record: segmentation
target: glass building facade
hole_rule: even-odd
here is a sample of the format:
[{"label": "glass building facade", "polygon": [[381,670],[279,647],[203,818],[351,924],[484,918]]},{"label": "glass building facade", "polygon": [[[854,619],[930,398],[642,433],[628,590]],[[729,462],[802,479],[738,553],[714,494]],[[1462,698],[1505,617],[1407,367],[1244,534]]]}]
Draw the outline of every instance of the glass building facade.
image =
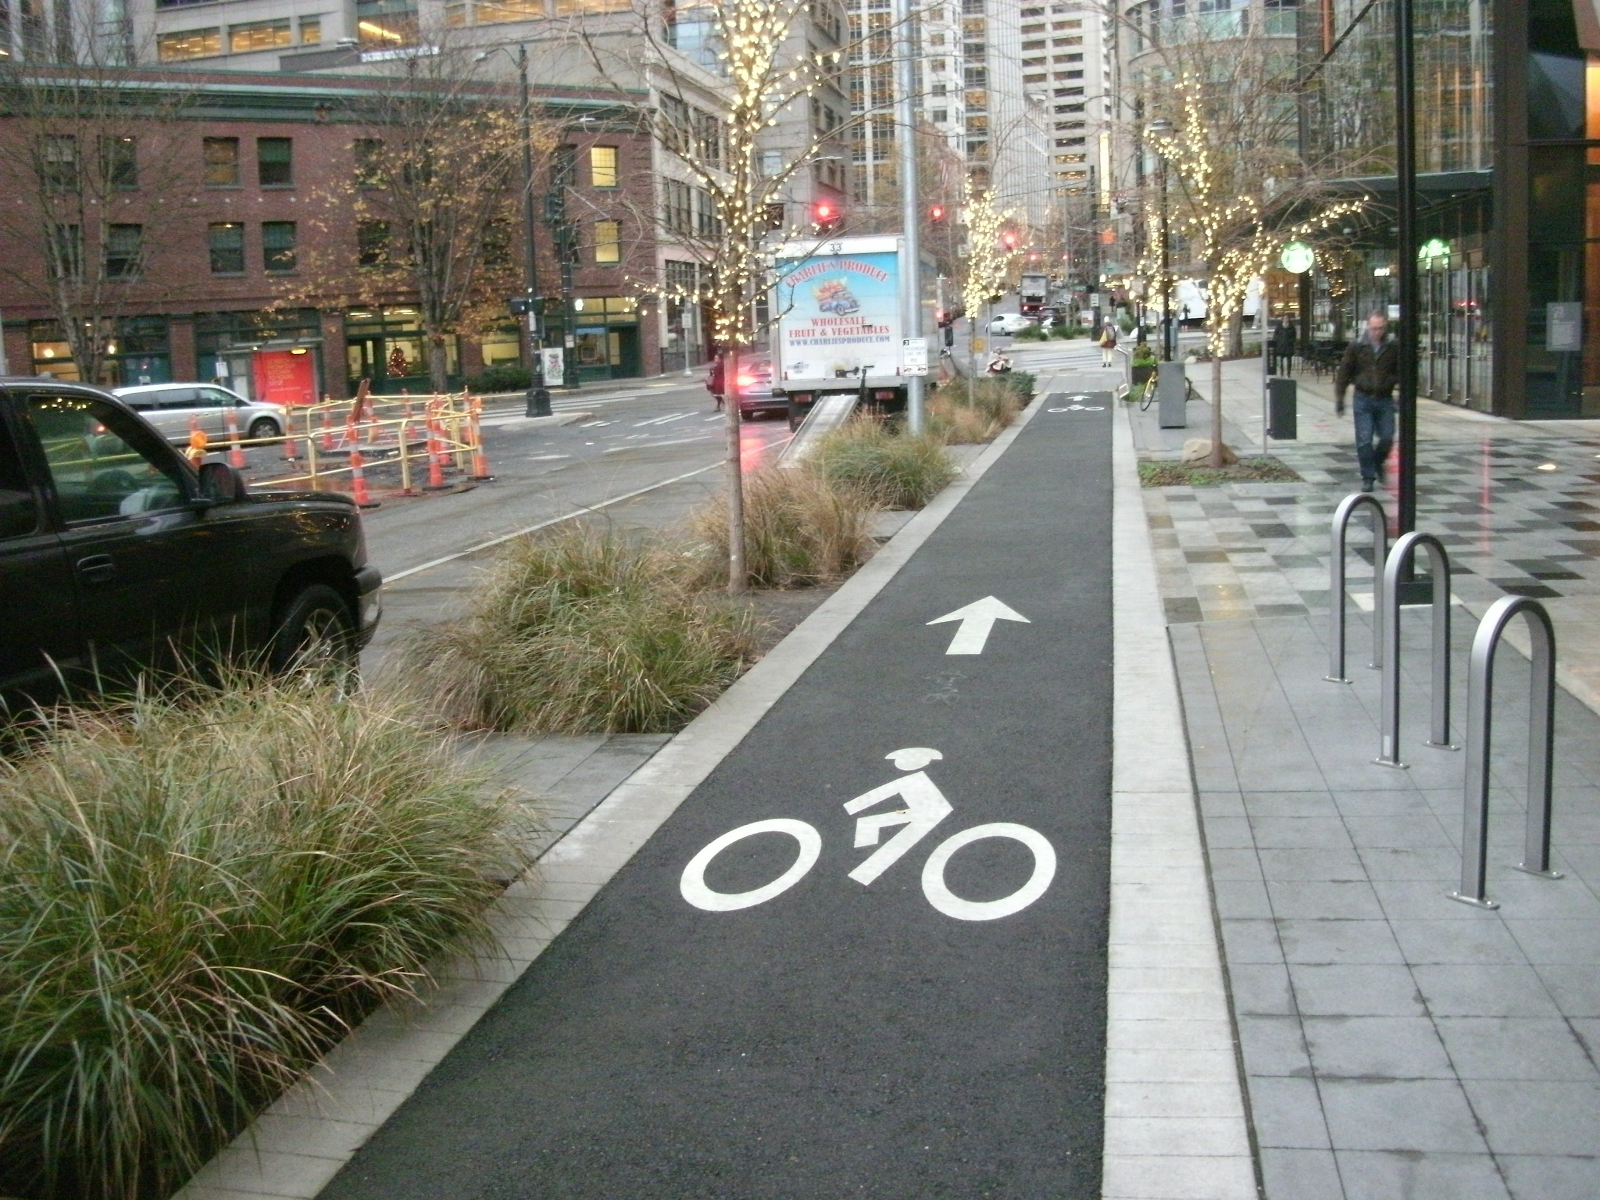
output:
[{"label": "glass building facade", "polygon": [[[1594,0],[1411,0],[1416,36],[1414,43],[1419,254],[1419,395],[1516,418],[1600,417],[1600,21]],[[1341,191],[1368,195],[1373,201],[1341,246],[1319,253],[1317,270],[1300,289],[1301,336],[1331,347],[1348,339],[1363,315],[1398,302],[1395,226],[1395,0],[1316,0],[1300,9],[1300,44],[1304,73],[1302,128],[1304,153]]]}]

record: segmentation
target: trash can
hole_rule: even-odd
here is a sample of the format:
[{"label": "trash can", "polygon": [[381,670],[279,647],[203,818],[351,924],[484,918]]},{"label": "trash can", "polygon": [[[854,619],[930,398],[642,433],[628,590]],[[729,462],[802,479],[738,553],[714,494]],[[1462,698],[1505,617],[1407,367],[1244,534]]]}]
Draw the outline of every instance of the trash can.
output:
[{"label": "trash can", "polygon": [[1186,428],[1186,408],[1188,385],[1184,364],[1177,362],[1161,362],[1158,367],[1157,392],[1160,428]]},{"label": "trash can", "polygon": [[1271,377],[1268,381],[1269,422],[1268,435],[1275,440],[1295,440],[1297,436],[1297,381],[1291,378]]}]

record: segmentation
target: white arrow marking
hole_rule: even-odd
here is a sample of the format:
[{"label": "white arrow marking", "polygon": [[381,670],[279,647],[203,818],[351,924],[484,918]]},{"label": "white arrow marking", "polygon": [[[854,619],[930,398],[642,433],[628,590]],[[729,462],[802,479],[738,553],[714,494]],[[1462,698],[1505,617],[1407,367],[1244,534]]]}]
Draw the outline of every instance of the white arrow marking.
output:
[{"label": "white arrow marking", "polygon": [[946,651],[946,655],[981,655],[995,622],[1000,619],[1030,624],[1029,620],[993,596],[990,596],[926,623],[930,625],[957,621],[962,622]]},{"label": "white arrow marking", "polygon": [[855,848],[878,845],[883,829],[899,825],[904,827],[850,873],[848,877],[864,885],[869,885],[890,866],[908,851],[952,811],[952,807],[939,789],[922,770],[880,786],[844,804],[845,811],[852,815],[891,797],[900,797],[906,802],[907,808],[857,818]]}]

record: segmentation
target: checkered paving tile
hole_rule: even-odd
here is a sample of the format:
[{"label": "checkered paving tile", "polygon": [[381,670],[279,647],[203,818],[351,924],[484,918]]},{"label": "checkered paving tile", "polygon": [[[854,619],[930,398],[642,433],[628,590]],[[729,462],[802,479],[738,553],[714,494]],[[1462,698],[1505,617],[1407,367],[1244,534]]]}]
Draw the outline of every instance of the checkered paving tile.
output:
[{"label": "checkered paving tile", "polygon": [[[1453,590],[1464,599],[1489,601],[1506,594],[1545,598],[1600,594],[1600,438],[1520,435],[1422,446],[1418,471],[1418,529],[1439,536],[1450,558]],[[1360,487],[1353,449],[1342,444],[1274,448],[1273,454],[1302,477],[1301,484],[1241,483],[1215,487],[1147,489],[1145,499],[1169,624],[1292,615],[1327,609],[1331,515],[1341,498]],[[1371,590],[1372,566],[1364,520],[1353,523],[1347,581],[1351,593]],[[1392,477],[1376,492],[1390,514],[1392,538],[1396,499]]]}]

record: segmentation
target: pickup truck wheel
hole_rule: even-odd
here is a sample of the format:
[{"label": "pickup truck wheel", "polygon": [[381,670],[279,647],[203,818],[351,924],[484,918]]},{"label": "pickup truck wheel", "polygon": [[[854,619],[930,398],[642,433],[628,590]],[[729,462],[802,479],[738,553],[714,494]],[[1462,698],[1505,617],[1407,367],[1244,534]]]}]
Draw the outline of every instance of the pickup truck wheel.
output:
[{"label": "pickup truck wheel", "polygon": [[277,438],[281,436],[281,430],[276,422],[267,417],[259,418],[250,425],[248,432],[249,439],[258,440]]},{"label": "pickup truck wheel", "polygon": [[285,608],[273,635],[270,662],[275,672],[302,672],[320,681],[342,687],[352,686],[359,662],[356,633],[348,604],[336,590],[326,584],[312,584],[299,591]]}]

